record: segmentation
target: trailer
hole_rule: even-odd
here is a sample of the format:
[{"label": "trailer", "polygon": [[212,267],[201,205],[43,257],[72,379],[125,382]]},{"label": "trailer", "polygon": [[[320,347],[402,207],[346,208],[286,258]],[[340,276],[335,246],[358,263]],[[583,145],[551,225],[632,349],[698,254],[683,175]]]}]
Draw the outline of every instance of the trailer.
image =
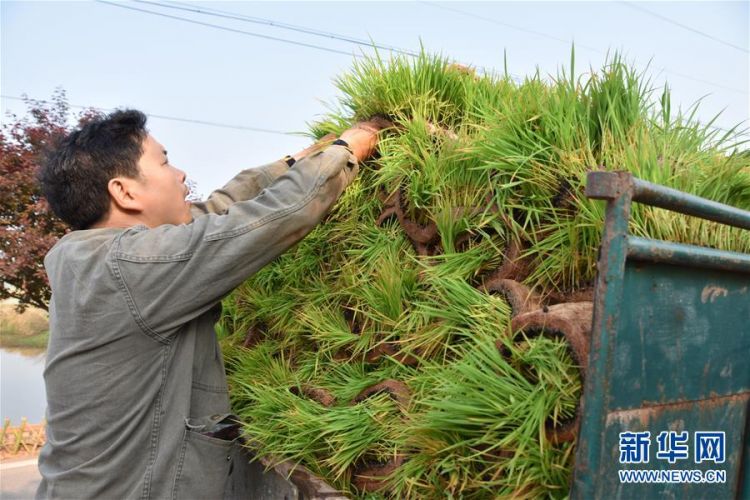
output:
[{"label": "trailer", "polygon": [[[675,498],[750,498],[750,255],[642,238],[628,233],[631,203],[640,203],[750,230],[750,213],[638,179],[625,172],[592,172],[587,177],[586,195],[607,202],[606,217],[598,266],[589,361],[582,403],[583,413],[578,441],[572,493],[572,498],[649,498],[665,496]],[[620,471],[650,471],[636,474]]]}]

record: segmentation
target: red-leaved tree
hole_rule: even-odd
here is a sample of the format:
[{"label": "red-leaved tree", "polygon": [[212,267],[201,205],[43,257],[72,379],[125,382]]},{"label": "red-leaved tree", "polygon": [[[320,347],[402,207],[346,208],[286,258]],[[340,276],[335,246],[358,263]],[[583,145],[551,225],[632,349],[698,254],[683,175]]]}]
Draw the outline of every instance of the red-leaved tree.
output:
[{"label": "red-leaved tree", "polygon": [[55,143],[72,129],[72,125],[79,125],[99,115],[95,110],[85,110],[76,117],[71,116],[65,92],[58,88],[50,101],[36,101],[26,98],[27,116],[19,120],[15,115],[9,115],[10,119],[0,132],[0,283],[0,299],[15,298],[19,301],[18,310],[22,311],[29,305],[47,310],[50,296],[49,284],[43,265],[43,258],[56,241],[70,229],[51,212],[36,182],[36,174],[45,155]]}]

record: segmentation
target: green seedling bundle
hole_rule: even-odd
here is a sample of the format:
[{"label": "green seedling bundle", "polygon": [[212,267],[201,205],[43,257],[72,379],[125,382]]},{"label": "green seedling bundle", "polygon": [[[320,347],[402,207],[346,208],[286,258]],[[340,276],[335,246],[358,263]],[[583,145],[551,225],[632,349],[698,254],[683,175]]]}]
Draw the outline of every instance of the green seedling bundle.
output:
[{"label": "green seedling bundle", "polygon": [[[423,54],[418,59],[364,59],[336,81],[342,97],[329,116],[311,126],[314,137],[339,133],[357,121],[379,115],[394,124],[380,134],[379,155],[362,165],[359,176],[323,220],[303,241],[260,271],[225,300],[221,324],[233,408],[244,423],[244,442],[269,463],[280,460],[297,462],[352,497],[432,498],[565,497],[569,488],[588,345],[597,252],[604,218],[604,205],[583,196],[586,173],[593,170],[629,170],[640,178],[744,209],[750,208],[750,157],[743,149],[737,131],[721,132],[696,120],[696,108],[674,112],[668,88],[655,92],[647,79],[614,55],[601,70],[576,76],[573,62],[554,79],[535,75],[519,83],[504,75],[483,76],[440,57]],[[641,205],[633,207],[632,234],[749,253],[749,234]]]}]

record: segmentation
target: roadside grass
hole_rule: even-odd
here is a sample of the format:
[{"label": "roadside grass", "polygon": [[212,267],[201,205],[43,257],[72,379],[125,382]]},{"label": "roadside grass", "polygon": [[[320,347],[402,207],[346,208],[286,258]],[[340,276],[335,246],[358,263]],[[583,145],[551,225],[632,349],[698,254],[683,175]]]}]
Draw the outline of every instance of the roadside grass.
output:
[{"label": "roadside grass", "polygon": [[0,308],[0,348],[24,348],[45,350],[48,342],[49,329],[47,313],[39,309],[29,308],[22,314],[18,314],[13,303],[1,303]]}]

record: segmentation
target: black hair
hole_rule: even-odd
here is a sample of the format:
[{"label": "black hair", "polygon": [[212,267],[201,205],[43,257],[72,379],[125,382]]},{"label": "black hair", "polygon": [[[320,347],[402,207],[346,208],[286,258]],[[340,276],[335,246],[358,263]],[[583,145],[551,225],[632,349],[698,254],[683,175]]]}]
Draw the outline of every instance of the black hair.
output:
[{"label": "black hair", "polygon": [[107,182],[118,175],[137,179],[140,174],[138,162],[143,152],[143,142],[149,133],[146,127],[147,116],[138,110],[126,109],[116,111],[104,117],[94,119],[64,137],[46,158],[37,176],[43,193],[54,213],[74,229],[86,229],[102,219],[109,212],[110,200]]}]

